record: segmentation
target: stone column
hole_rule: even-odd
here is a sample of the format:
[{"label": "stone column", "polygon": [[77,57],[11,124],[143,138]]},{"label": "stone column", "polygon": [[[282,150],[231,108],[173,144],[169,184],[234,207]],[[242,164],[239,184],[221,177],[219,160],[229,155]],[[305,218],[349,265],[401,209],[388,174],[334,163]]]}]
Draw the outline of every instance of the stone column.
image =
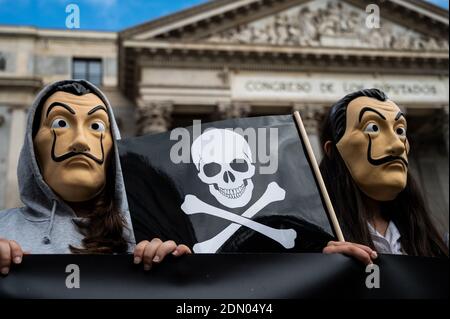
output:
[{"label": "stone column", "polygon": [[449,105],[447,105],[443,107],[442,112],[442,122],[443,128],[442,126],[442,131],[444,135],[444,139],[446,148],[447,154],[449,154]]},{"label": "stone column", "polygon": [[8,169],[6,177],[5,208],[19,207],[21,204],[18,186],[17,173],[18,161],[24,140],[26,127],[26,111],[22,108],[14,108],[12,111],[11,116],[10,139],[9,144]]},{"label": "stone column", "polygon": [[324,108],[320,106],[317,106],[305,104],[294,104],[293,111],[299,111],[306,131],[311,145],[313,149],[316,158],[319,163],[322,158],[323,154],[323,150],[322,146],[320,142],[320,130],[321,122],[325,113]]},{"label": "stone column", "polygon": [[249,103],[243,102],[219,102],[217,105],[217,119],[240,118],[248,116],[251,110],[251,106]]},{"label": "stone column", "polygon": [[138,128],[138,134],[157,133],[166,131],[170,129],[171,121],[171,114],[173,110],[173,101],[161,101],[153,102],[141,100],[137,102],[138,106],[139,118],[137,122]]}]

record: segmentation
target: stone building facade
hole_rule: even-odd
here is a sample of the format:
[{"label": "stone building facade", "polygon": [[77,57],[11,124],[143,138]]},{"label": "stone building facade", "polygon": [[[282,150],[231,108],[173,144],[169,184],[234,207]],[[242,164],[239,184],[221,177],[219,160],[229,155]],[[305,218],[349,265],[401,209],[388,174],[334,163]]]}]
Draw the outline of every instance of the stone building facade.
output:
[{"label": "stone building facade", "polygon": [[[163,131],[179,126],[191,125],[193,120],[211,121],[235,117],[286,114],[298,110],[302,116],[317,156],[322,156],[318,135],[322,118],[332,103],[347,93],[361,88],[378,87],[405,109],[408,117],[408,133],[412,144],[411,168],[420,182],[432,211],[442,228],[448,230],[449,183],[448,176],[448,114],[449,96],[448,65],[449,57],[448,30],[449,24],[448,11],[421,0],[374,0],[369,2],[380,9],[380,28],[367,23],[372,12],[364,0],[217,0],[115,33],[79,32],[0,27],[0,112],[5,113],[0,136],[0,176],[6,176],[0,184],[0,206],[8,207],[14,204],[16,158],[20,147],[26,108],[37,89],[47,82],[74,76],[75,62],[85,58],[101,61],[102,76],[101,86],[111,98],[125,136]],[[2,56],[7,62],[2,72]]]}]

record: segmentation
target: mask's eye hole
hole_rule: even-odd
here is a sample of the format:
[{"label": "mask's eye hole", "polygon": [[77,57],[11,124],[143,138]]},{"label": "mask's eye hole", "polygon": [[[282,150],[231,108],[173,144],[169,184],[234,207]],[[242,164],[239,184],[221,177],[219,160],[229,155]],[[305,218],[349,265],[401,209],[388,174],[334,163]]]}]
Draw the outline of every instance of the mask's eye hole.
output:
[{"label": "mask's eye hole", "polygon": [[374,123],[369,123],[366,127],[364,131],[364,132],[369,133],[378,133],[380,129],[378,125]]},{"label": "mask's eye hole", "polygon": [[395,129],[397,135],[401,136],[402,137],[406,136],[406,128],[402,127],[399,127]]},{"label": "mask's eye hole", "polygon": [[66,120],[59,118],[58,118],[52,121],[51,128],[54,129],[64,128],[68,128],[70,127],[68,122]]},{"label": "mask's eye hole", "polygon": [[91,129],[98,132],[104,132],[105,130],[105,125],[101,122],[97,121],[92,123],[91,122],[90,129]]}]

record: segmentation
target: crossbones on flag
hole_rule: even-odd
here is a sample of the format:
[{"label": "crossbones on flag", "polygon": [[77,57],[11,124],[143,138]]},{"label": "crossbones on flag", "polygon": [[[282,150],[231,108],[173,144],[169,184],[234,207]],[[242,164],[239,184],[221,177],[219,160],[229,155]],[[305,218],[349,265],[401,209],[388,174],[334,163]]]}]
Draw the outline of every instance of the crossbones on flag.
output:
[{"label": "crossbones on flag", "polygon": [[330,214],[319,186],[317,178],[311,166],[311,161],[293,115],[234,119],[197,125],[186,128],[178,128],[168,132],[131,138],[120,141],[119,146],[123,174],[136,242],[157,237],[186,244],[196,253],[239,252],[312,252],[321,251],[328,241],[336,238],[336,233],[330,221]]}]

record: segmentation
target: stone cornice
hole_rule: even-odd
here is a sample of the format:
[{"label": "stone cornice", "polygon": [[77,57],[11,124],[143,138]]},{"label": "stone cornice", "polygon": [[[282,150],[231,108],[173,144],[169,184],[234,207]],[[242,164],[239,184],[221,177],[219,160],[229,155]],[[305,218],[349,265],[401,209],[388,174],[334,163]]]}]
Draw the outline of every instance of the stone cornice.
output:
[{"label": "stone cornice", "polygon": [[36,90],[42,87],[43,83],[41,79],[32,77],[0,77],[0,90],[6,89],[8,90],[13,89],[17,89]]},{"label": "stone cornice", "polygon": [[419,0],[389,0],[393,3],[404,6],[419,13],[427,16],[433,19],[435,19],[449,26],[449,11],[433,4],[431,2]]},{"label": "stone cornice", "polygon": [[174,51],[179,51],[184,52],[195,51],[204,53],[208,52],[213,54],[223,52],[231,55],[236,54],[248,54],[253,53],[263,55],[267,54],[272,56],[283,55],[292,56],[296,55],[311,56],[332,56],[355,57],[392,58],[425,59],[449,60],[449,52],[433,51],[426,52],[410,50],[400,50],[396,51],[392,50],[388,50],[341,48],[311,47],[293,47],[283,46],[261,45],[230,44],[212,43],[177,43],[161,41],[142,41],[128,40],[123,42],[124,48],[132,48],[138,51],[147,50],[154,53],[161,50],[171,53]]},{"label": "stone cornice", "polygon": [[0,25],[0,36],[26,37],[37,38],[52,38],[65,39],[88,40],[103,40],[116,41],[119,35],[115,32],[111,32],[80,30],[56,29],[43,29],[34,27],[22,26],[16,26]]},{"label": "stone cornice", "polygon": [[243,5],[248,5],[248,4],[261,2],[263,0],[218,0],[216,1],[210,1],[200,5],[184,10],[175,13],[170,15],[135,26],[120,32],[120,36],[124,38],[129,38],[137,35],[141,33],[145,33],[151,31],[150,35],[157,31],[166,30],[168,27],[172,29],[177,26],[183,26],[189,23],[193,23],[198,21],[200,15],[200,18],[206,18],[215,14],[221,14],[226,11],[237,8]]}]

